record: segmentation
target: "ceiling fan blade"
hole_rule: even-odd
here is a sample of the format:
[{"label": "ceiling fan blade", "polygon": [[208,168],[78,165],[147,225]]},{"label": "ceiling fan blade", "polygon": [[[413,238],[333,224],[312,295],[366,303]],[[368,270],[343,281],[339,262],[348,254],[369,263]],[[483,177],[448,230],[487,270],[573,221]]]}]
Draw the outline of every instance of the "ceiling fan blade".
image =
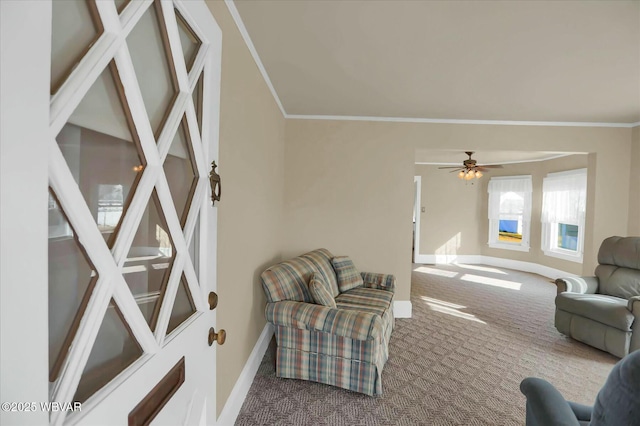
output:
[{"label": "ceiling fan blade", "polygon": [[481,165],[477,167],[492,168],[503,168],[503,166],[501,165]]},{"label": "ceiling fan blade", "polygon": [[447,166],[443,167],[438,167],[438,169],[462,169],[462,167],[460,166]]},{"label": "ceiling fan blade", "polygon": [[449,171],[449,173],[452,173],[465,170],[464,168],[460,168],[458,169],[457,169]]}]

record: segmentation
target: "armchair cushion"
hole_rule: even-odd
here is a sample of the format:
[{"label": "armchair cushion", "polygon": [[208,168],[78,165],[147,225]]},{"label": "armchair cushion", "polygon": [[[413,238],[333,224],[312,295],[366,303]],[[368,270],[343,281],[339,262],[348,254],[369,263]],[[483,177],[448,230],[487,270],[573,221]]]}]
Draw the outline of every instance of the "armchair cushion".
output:
[{"label": "armchair cushion", "polygon": [[373,313],[353,310],[336,309],[314,304],[291,301],[282,301],[275,303],[268,303],[265,310],[266,320],[274,325],[323,332],[338,336],[359,340],[371,340],[382,336],[382,321],[380,316]]},{"label": "armchair cushion", "polygon": [[628,301],[628,305],[627,307],[630,312],[638,319],[640,319],[640,296],[632,296]]},{"label": "armchair cushion", "polygon": [[597,265],[595,273],[599,278],[599,293],[618,297],[626,299],[633,296],[640,296],[640,270],[636,270],[612,265]]},{"label": "armchair cushion", "polygon": [[394,294],[388,291],[361,287],[353,289],[341,294],[336,297],[336,303],[350,305],[354,305],[360,307],[366,307],[370,306],[387,309],[393,300]]},{"label": "armchair cushion", "polygon": [[334,297],[331,295],[328,284],[324,281],[319,273],[314,273],[311,278],[309,285],[309,289],[311,293],[316,304],[323,305],[332,308],[336,308],[336,303]]},{"label": "armchair cushion", "polygon": [[356,287],[362,287],[364,283],[362,277],[355,267],[352,260],[346,256],[342,256],[338,257],[334,257],[331,261],[337,276],[338,287],[341,294]]},{"label": "armchair cushion", "polygon": [[368,288],[388,290],[393,292],[395,288],[396,279],[394,275],[388,274],[375,273],[367,272],[363,272],[361,275],[364,283],[364,287]]},{"label": "armchair cushion", "polygon": [[634,320],[634,315],[627,309],[627,300],[611,296],[573,293],[566,292],[559,294],[556,298],[556,307],[561,310],[570,313],[582,316],[623,331],[630,331]]}]

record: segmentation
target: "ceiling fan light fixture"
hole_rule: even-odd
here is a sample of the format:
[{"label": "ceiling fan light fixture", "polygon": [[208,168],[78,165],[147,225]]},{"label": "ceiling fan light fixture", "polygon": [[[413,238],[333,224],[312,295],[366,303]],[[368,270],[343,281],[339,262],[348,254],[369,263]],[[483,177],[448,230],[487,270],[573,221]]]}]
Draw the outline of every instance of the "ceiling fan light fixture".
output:
[{"label": "ceiling fan light fixture", "polygon": [[480,179],[483,175],[481,171],[476,171],[475,176],[475,177],[479,179],[479,177]]},{"label": "ceiling fan light fixture", "polygon": [[464,179],[465,175],[464,171],[460,171],[458,174],[458,176],[460,179]]}]

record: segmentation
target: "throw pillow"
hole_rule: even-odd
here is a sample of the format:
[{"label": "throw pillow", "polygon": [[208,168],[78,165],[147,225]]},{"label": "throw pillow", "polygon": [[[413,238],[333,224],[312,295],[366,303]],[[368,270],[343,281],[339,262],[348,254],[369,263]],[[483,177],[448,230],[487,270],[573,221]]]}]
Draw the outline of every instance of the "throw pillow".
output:
[{"label": "throw pillow", "polygon": [[355,267],[351,259],[347,256],[341,256],[332,258],[332,264],[336,273],[339,289],[341,293],[343,293],[354,288],[360,287],[364,285],[364,283],[361,275]]},{"label": "throw pillow", "polygon": [[322,305],[333,308],[337,308],[335,300],[331,294],[328,284],[324,281],[321,275],[317,273],[313,273],[310,280],[309,285],[309,289],[312,296],[316,304]]}]

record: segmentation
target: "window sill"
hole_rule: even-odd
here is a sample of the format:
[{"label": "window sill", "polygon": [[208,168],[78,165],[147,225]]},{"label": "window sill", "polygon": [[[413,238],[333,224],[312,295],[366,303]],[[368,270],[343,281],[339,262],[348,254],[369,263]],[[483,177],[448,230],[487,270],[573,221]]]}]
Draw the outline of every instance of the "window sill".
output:
[{"label": "window sill", "polygon": [[557,251],[549,250],[543,250],[544,254],[547,256],[556,258],[577,263],[583,263],[583,255],[580,253],[574,254]]},{"label": "window sill", "polygon": [[515,244],[502,243],[496,242],[489,242],[488,245],[490,248],[503,249],[517,251],[525,252],[529,252],[531,248],[527,245]]}]

